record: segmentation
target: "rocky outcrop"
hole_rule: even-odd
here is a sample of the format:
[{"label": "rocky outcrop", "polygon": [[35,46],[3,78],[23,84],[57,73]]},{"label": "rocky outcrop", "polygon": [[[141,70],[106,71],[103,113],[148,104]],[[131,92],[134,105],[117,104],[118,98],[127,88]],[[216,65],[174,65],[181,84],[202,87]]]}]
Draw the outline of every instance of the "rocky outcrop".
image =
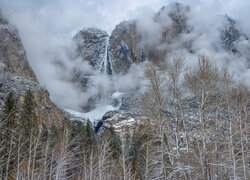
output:
[{"label": "rocky outcrop", "polygon": [[41,86],[38,81],[33,71],[28,62],[23,45],[16,29],[11,25],[7,23],[7,21],[0,17],[0,82],[0,111],[3,106],[4,100],[7,93],[12,92],[17,100],[17,109],[20,110],[24,95],[27,90],[31,90],[33,92],[37,106],[36,111],[38,118],[39,122],[45,124],[46,126],[50,126],[53,124],[57,126],[69,126],[70,122],[66,119],[64,115],[50,99],[48,91]]},{"label": "rocky outcrop", "polygon": [[[181,33],[189,32],[190,28],[187,23],[188,19],[187,15],[190,10],[189,6],[185,6],[179,3],[174,3],[167,6],[163,6],[156,15],[155,17],[155,21],[160,24],[163,28],[163,39],[166,40],[170,40],[176,37]],[[163,22],[167,20],[171,20],[170,21],[169,23]]]},{"label": "rocky outcrop", "polygon": [[230,52],[237,53],[238,51],[235,45],[235,42],[239,40],[242,35],[238,29],[237,29],[235,25],[236,23],[233,19],[227,16],[226,15],[224,22],[224,27],[221,31],[220,36],[221,41],[221,45],[225,50]]},{"label": "rocky outcrop", "polygon": [[0,65],[1,71],[15,75],[24,77],[30,79],[37,82],[37,80],[34,73],[28,63],[26,55],[22,44],[19,36],[18,35],[17,30],[12,26],[8,24],[0,24]]},{"label": "rocky outcrop", "polygon": [[141,61],[142,57],[138,59],[135,49],[137,44],[136,35],[137,37],[136,29],[136,25],[134,21],[130,21],[128,22],[123,22],[116,26],[110,37],[106,32],[95,28],[84,29],[78,32],[74,37],[76,44],[77,48],[76,53],[77,51],[77,56],[82,58],[83,60],[88,61],[91,66],[96,70],[110,74],[118,74],[127,70],[133,62]]},{"label": "rocky outcrop", "polygon": [[127,132],[132,132],[134,129],[136,127],[142,123],[145,118],[145,117],[140,116],[120,110],[115,110],[117,111],[110,111],[106,113],[103,117],[97,124],[95,127],[95,131],[99,134],[102,134],[104,131],[112,126],[113,126],[118,133],[123,137]]},{"label": "rocky outcrop", "polygon": [[[76,46],[76,56],[84,61],[87,61],[95,71],[103,72],[103,73],[111,75],[112,73],[112,66],[109,55],[109,35],[104,31],[94,28],[87,28],[89,29],[84,29],[78,32],[73,38],[75,42]],[[97,89],[96,83],[93,79],[93,75],[90,73],[85,73],[80,70],[72,70],[72,81],[77,88],[81,89],[81,91],[86,92],[90,88]],[[98,92],[97,94],[89,98],[87,104],[82,108],[84,112],[92,111],[95,107],[95,105],[99,99]]]},{"label": "rocky outcrop", "polygon": [[247,66],[249,69],[250,65],[250,41],[248,36],[241,31],[237,24],[238,22],[226,15],[224,18],[223,25],[220,31],[220,37],[219,46],[228,53],[235,56],[235,59],[241,58],[245,58],[246,60]]},{"label": "rocky outcrop", "polygon": [[[110,74],[123,74],[127,72],[132,63],[139,63],[144,61],[147,59],[154,62],[163,61],[167,52],[166,48],[161,48],[162,44],[169,43],[180,34],[186,32],[190,31],[190,27],[187,24],[187,14],[190,8],[177,3],[175,3],[169,6],[162,7],[160,11],[153,17],[153,21],[161,28],[159,31],[160,37],[153,45],[151,41],[144,42],[144,38],[153,38],[151,37],[147,37],[137,28],[138,24],[137,20],[124,21],[117,25],[109,37],[107,33],[101,30],[93,28],[85,29],[78,32],[74,37],[77,48],[77,55],[90,63],[94,69]],[[152,36],[158,36],[157,34]]]},{"label": "rocky outcrop", "polygon": [[141,62],[145,60],[145,56],[143,51],[138,47],[139,40],[140,38],[137,32],[136,23],[136,21],[124,21],[117,25],[113,31],[112,32],[110,38],[110,56],[112,60],[114,72],[117,74],[124,73],[128,70],[132,63],[136,63]]},{"label": "rocky outcrop", "polygon": [[91,66],[96,70],[100,70],[100,71],[104,69],[104,61],[107,56],[106,49],[108,48],[107,46],[109,37],[107,33],[104,31],[94,28],[87,28],[89,29],[84,29],[78,32],[73,38],[76,43],[76,48],[77,46],[76,52],[78,57],[80,57],[84,60],[88,61]]},{"label": "rocky outcrop", "polygon": [[[144,35],[137,27],[138,25],[138,21],[125,21],[117,25],[112,32],[110,39],[110,52],[113,65],[114,72],[118,73],[127,71],[132,63],[137,63],[145,61],[147,59],[150,61],[157,62],[165,60],[165,56],[167,52],[167,49],[161,48],[161,45],[165,43],[171,43],[171,40],[177,37],[181,33],[190,31],[187,22],[188,19],[186,15],[189,11],[189,7],[184,6],[178,3],[175,3],[170,6],[162,7],[160,11],[153,17],[153,21],[158,24],[160,28],[159,32],[163,33],[159,35],[160,37],[156,42],[152,43],[153,41],[144,42],[144,39],[151,38],[153,37],[144,37],[148,34]],[[158,36],[156,33],[152,36]],[[171,21],[167,23],[166,21]]]},{"label": "rocky outcrop", "polygon": [[[136,20],[124,21],[118,24],[112,32],[110,36],[105,32],[101,30],[91,28],[82,30],[74,37],[77,45],[77,53],[84,61],[88,61],[94,69],[114,76],[110,78],[116,83],[116,75],[126,74],[133,63],[139,63],[148,60],[157,63],[165,61],[166,57],[171,57],[177,53],[187,52],[194,55],[200,53],[201,47],[197,47],[200,42],[198,41],[204,41],[203,36],[210,32],[203,31],[197,32],[196,26],[191,27],[191,24],[189,20],[189,15],[190,7],[178,3],[174,3],[163,7],[155,14],[146,21],[148,23],[156,26],[156,30],[153,28],[145,26],[141,20]],[[226,16],[224,24],[220,32],[220,37],[216,37],[210,45],[208,46],[216,52],[229,53],[231,57],[236,59],[241,56],[250,62],[250,42],[247,36],[242,33],[234,20]],[[119,110],[135,114],[134,109],[138,110],[138,104],[136,101],[139,92],[135,91],[136,94],[129,92],[123,94],[123,98],[121,106],[119,106]],[[83,75],[80,73],[74,76],[73,80],[83,91],[92,86],[94,81],[90,76]],[[99,99],[91,97],[88,104],[85,109],[87,111],[93,110]],[[116,112],[117,116],[121,112]],[[104,121],[100,121],[100,123],[105,123]]]},{"label": "rocky outcrop", "polygon": [[[146,33],[141,32],[139,20],[124,21],[120,23],[115,27],[110,36],[104,31],[94,28],[83,29],[76,34],[73,38],[76,45],[76,56],[82,59],[82,61],[87,61],[92,66],[94,70],[113,76],[126,74],[133,63],[140,63],[146,60],[152,61],[156,63],[165,60],[167,49],[161,47],[161,46],[169,43],[181,33],[188,31],[187,18],[186,14],[189,10],[189,8],[177,3],[170,6],[172,7],[164,7],[151,18],[160,28],[159,35],[152,34],[157,37],[157,41],[152,44],[151,41],[145,39],[155,38],[145,29]],[[72,83],[84,92],[91,87],[95,88],[95,81],[93,78],[92,74],[84,74],[84,72],[78,71],[73,71]],[[135,103],[134,95],[130,94],[124,97],[124,100],[120,108],[127,111],[132,111]],[[85,112],[93,110],[100,99],[99,100],[97,94],[91,97],[90,96],[88,103],[81,109]]]},{"label": "rocky outcrop", "polygon": [[223,48],[227,51],[235,54],[240,53],[240,51],[237,46],[237,42],[242,41],[248,41],[249,39],[248,37],[241,32],[240,31],[237,27],[236,25],[236,21],[233,19],[227,16],[225,16],[224,21],[224,26],[222,30],[221,28],[220,35],[220,40],[222,48]]}]

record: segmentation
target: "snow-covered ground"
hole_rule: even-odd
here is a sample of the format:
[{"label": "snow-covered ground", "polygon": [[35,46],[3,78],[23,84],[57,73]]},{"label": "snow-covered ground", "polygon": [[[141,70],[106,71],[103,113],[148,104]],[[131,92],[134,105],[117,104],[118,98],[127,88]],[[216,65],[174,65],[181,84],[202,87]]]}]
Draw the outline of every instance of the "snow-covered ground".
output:
[{"label": "snow-covered ground", "polygon": [[120,92],[116,91],[118,92],[113,93],[112,98],[115,99],[120,99],[124,93]]},{"label": "snow-covered ground", "polygon": [[117,101],[118,102],[117,105],[113,106],[109,104],[101,104],[97,106],[94,110],[87,112],[81,112],[69,109],[63,109],[66,111],[76,117],[78,117],[82,119],[89,119],[94,125],[97,121],[101,120],[104,114],[110,111],[118,110],[120,107],[122,103],[122,97],[123,93],[119,92],[115,92],[111,97],[112,99]]},{"label": "snow-covered ground", "polygon": [[120,107],[115,107],[111,105],[103,105],[98,107],[92,111],[85,113],[72,110],[68,109],[65,109],[66,111],[75,116],[80,117],[85,119],[89,119],[92,123],[101,119],[104,114],[109,111],[116,110]]}]

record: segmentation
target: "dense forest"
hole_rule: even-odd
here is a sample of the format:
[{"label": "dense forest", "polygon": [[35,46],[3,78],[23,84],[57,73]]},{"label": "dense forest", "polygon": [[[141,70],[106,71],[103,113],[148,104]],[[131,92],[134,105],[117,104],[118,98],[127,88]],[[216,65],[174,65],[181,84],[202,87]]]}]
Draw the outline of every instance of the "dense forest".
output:
[{"label": "dense forest", "polygon": [[56,124],[49,126],[38,121],[33,93],[28,90],[25,94],[21,108],[17,108],[16,97],[10,92],[6,97],[3,112],[0,120],[0,179],[25,179],[29,180],[38,179],[50,180],[55,179],[114,180],[119,179],[128,180],[141,179],[145,180],[164,179],[250,179],[250,92],[248,87],[245,83],[238,80],[225,69],[218,68],[211,57],[200,55],[195,66],[184,68],[184,57],[176,56],[169,65],[149,63],[143,71],[148,82],[147,87],[139,99],[141,107],[141,119],[138,124],[123,135],[119,134],[112,126],[100,134],[96,134],[90,121],[85,122],[75,121],[69,126],[59,128]]}]

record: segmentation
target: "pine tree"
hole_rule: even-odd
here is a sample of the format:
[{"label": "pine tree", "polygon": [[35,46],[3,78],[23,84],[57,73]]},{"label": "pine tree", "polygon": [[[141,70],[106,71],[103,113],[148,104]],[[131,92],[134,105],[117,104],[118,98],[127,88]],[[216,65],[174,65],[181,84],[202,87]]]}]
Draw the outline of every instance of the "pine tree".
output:
[{"label": "pine tree", "polygon": [[48,137],[51,142],[56,142],[59,138],[60,140],[61,133],[61,129],[60,129],[53,124],[50,128],[49,131]]},{"label": "pine tree", "polygon": [[5,120],[6,126],[6,136],[5,138],[9,139],[11,135],[13,132],[13,130],[16,126],[16,103],[12,93],[10,92],[7,96],[4,104],[4,108],[3,113],[4,111],[3,120],[4,122]]},{"label": "pine tree", "polygon": [[36,133],[38,129],[38,125],[37,118],[35,110],[36,106],[33,93],[29,90],[25,94],[20,117],[20,125],[23,132],[23,136],[26,137],[30,137],[31,133]]},{"label": "pine tree", "polygon": [[34,175],[35,159],[36,161],[38,147],[39,145],[40,135],[41,135],[39,131],[36,113],[35,111],[36,105],[33,93],[29,90],[25,92],[25,94],[23,103],[21,108],[19,126],[19,132],[21,136],[20,143],[24,145],[22,147],[20,151],[20,153],[24,156],[22,156],[27,165],[26,166],[26,170],[25,168],[28,178],[28,179],[33,177]]},{"label": "pine tree", "polygon": [[84,144],[84,148],[87,156],[88,155],[91,153],[91,151],[95,149],[94,146],[95,148],[96,143],[96,139],[94,130],[93,130],[91,122],[88,119],[86,126],[84,138],[85,139]]},{"label": "pine tree", "polygon": [[114,127],[112,126],[104,133],[104,137],[107,138],[108,141],[110,141],[110,144],[109,145],[112,152],[112,156],[114,159],[118,160],[122,152],[121,145],[121,141],[120,137],[115,131]]},{"label": "pine tree", "polygon": [[16,121],[16,103],[13,94],[10,92],[7,96],[4,105],[3,112],[3,116],[1,122],[2,126],[1,137],[1,141],[3,144],[1,146],[2,151],[0,153],[3,158],[2,175],[5,179],[7,179],[9,175],[9,172],[13,169],[13,165],[15,162],[14,158],[13,157],[13,147],[15,139]]},{"label": "pine tree", "polygon": [[139,139],[139,135],[136,131],[136,129],[133,133],[131,140],[131,142],[129,150],[129,157],[131,164],[132,172],[134,173],[136,170],[138,164],[139,156],[139,151],[138,153],[140,145]]}]

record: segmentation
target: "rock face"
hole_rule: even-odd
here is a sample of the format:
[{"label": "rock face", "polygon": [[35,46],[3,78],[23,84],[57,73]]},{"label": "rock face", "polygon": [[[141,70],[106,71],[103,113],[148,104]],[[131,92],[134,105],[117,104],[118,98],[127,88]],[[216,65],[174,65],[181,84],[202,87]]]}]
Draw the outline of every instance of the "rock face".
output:
[{"label": "rock face", "polygon": [[13,26],[6,24],[0,24],[0,61],[1,71],[15,75],[22,76],[26,78],[32,79],[32,80],[37,82],[34,72],[33,72],[28,63],[25,52],[20,39],[18,35],[17,31]]},{"label": "rock face", "polygon": [[124,70],[128,69],[128,68],[135,58],[132,52],[135,45],[134,40],[134,35],[136,34],[135,29],[135,23],[124,24],[126,23],[122,23],[117,26],[110,37],[107,33],[101,30],[92,28],[80,30],[74,37],[76,43],[77,49],[77,56],[81,57],[83,60],[88,61],[91,66],[96,70],[109,74],[118,73]]},{"label": "rock face", "polygon": [[[192,54],[195,54],[199,52],[199,46],[197,49],[195,42],[205,32],[199,32],[199,33],[192,30],[196,28],[189,25],[189,14],[190,8],[179,3],[174,3],[170,5],[162,7],[149,21],[156,26],[157,30],[152,32],[148,27],[145,28],[140,20],[136,20],[124,21],[117,25],[110,35],[106,32],[99,29],[93,28],[84,29],[78,32],[74,37],[77,49],[76,50],[77,57],[80,57],[83,61],[87,61],[93,68],[95,70],[110,75],[112,80],[116,80],[116,75],[121,75],[126,74],[133,63],[140,63],[147,60],[157,63],[165,60],[168,54],[173,55],[175,52],[186,51]],[[224,26],[220,33],[220,37],[211,45],[215,51],[225,51],[233,54],[237,56],[244,54],[244,56],[250,57],[250,45],[249,40],[237,27],[235,21],[228,17],[226,17]],[[136,91],[134,95],[133,92],[128,92],[124,93],[121,106],[119,106],[119,110],[133,114],[136,114],[133,109],[137,109],[138,104],[136,101],[139,92]],[[72,81],[83,91],[86,91],[88,87],[95,87],[95,80],[92,76],[92,74],[86,74],[78,72],[73,75]],[[94,97],[90,97],[89,101],[83,110],[87,112],[96,108],[95,104],[99,102],[98,96],[94,94]],[[119,117],[119,112],[115,112],[114,116]],[[104,120],[99,122],[106,124]],[[125,112],[124,117],[128,115]],[[244,45],[249,43],[249,46]],[[109,119],[112,119],[111,115]]]},{"label": "rock face", "polygon": [[122,111],[118,110],[120,111],[110,111],[105,114],[101,120],[100,120],[95,128],[95,131],[101,134],[106,129],[110,128],[112,125],[121,136],[124,136],[126,132],[132,132],[135,127],[140,124],[144,119],[143,117],[135,116],[134,114],[125,112],[126,111]]},{"label": "rock face", "polygon": [[[104,31],[94,28],[87,28],[89,29],[84,29],[78,32],[73,38],[76,44],[76,53],[77,57],[80,57],[83,61],[87,61],[91,65],[94,70],[110,75],[113,73],[112,66],[110,59],[109,50],[110,46],[109,45],[109,35]],[[81,109],[85,112],[92,111],[95,107],[95,105],[99,99],[97,87],[92,75],[93,74],[86,74],[80,71],[73,71],[72,81],[77,88],[81,89],[84,93],[89,88],[95,89],[97,94],[89,98],[87,104]]]},{"label": "rock face", "polygon": [[242,41],[249,41],[249,38],[241,32],[240,31],[237,27],[236,25],[236,21],[233,19],[227,16],[225,16],[224,21],[224,26],[220,33],[220,39],[222,48],[223,48],[227,51],[235,54],[240,53],[240,51],[237,46],[237,42]]},{"label": "rock face", "polygon": [[137,32],[136,23],[136,21],[124,21],[117,25],[113,31],[110,37],[110,55],[112,60],[114,72],[117,74],[124,73],[128,70],[132,63],[136,63],[141,62],[145,60],[144,52],[138,48],[139,38],[140,38]]},{"label": "rock face", "polygon": [[64,116],[57,106],[51,102],[48,91],[43,88],[39,83],[32,69],[29,65],[21,40],[16,29],[11,25],[7,23],[7,21],[0,17],[0,112],[4,102],[5,97],[8,92],[12,92],[17,100],[17,105],[18,109],[20,108],[22,103],[25,92],[30,89],[33,92],[37,106],[36,111],[38,118],[39,122],[45,124],[46,126],[50,126],[53,124],[57,126],[67,126],[71,124]]},{"label": "rock face", "polygon": [[76,53],[77,51],[77,56],[81,57],[82,59],[88,61],[89,63],[95,70],[104,71],[106,70],[110,75],[111,73],[111,68],[109,62],[108,52],[109,46],[109,35],[104,31],[94,28],[87,28],[89,29],[84,29],[78,32],[74,37],[77,46]]},{"label": "rock face", "polygon": [[84,60],[88,61],[90,65],[92,65],[94,69],[110,74],[123,74],[127,72],[132,63],[139,63],[144,61],[147,59],[151,61],[158,62],[164,60],[167,52],[166,50],[159,47],[164,43],[169,43],[181,33],[189,30],[187,23],[188,18],[187,18],[186,14],[189,10],[189,8],[178,3],[176,3],[166,7],[164,6],[155,16],[153,20],[161,29],[162,33],[156,43],[152,44],[143,42],[145,38],[153,38],[151,37],[147,37],[138,30],[138,21],[134,20],[124,21],[117,25],[110,36],[105,32],[101,30],[92,28],[81,30],[74,37],[77,48],[77,56],[81,57]]},{"label": "rock face", "polygon": [[[146,60],[156,62],[164,61],[168,49],[161,48],[161,45],[169,43],[180,34],[188,31],[187,18],[186,14],[189,10],[188,8],[177,3],[169,7],[164,7],[153,17],[152,21],[160,27],[159,34],[149,34],[147,29],[141,29],[139,20],[123,21],[116,26],[109,36],[105,31],[93,28],[84,29],[78,32],[73,38],[77,47],[76,50],[77,57],[80,57],[83,61],[87,61],[92,66],[94,70],[113,76],[115,76],[111,78],[115,79],[117,75],[122,75],[126,74],[133,63],[140,63]],[[72,80],[84,93],[88,87],[95,87],[90,75],[79,72],[74,74]],[[133,113],[137,106],[136,97],[137,96],[130,92],[123,95],[123,101],[120,110]],[[92,110],[95,108],[95,104],[100,100],[95,97],[89,98],[89,102],[82,109],[87,112]],[[152,45],[148,39],[155,38],[150,36],[158,36]]]},{"label": "rock face", "polygon": [[[163,38],[173,38],[177,36],[181,33],[186,32],[190,30],[189,28],[190,28],[187,23],[188,19],[187,14],[190,10],[189,6],[185,6],[179,3],[174,3],[167,6],[163,6],[160,10],[155,17],[155,21],[159,23],[164,27],[163,32]],[[168,23],[164,23],[165,20],[168,19],[172,22]],[[166,36],[170,35],[169,36],[169,37]]]},{"label": "rock face", "polygon": [[237,23],[234,20],[227,16],[225,18],[224,25],[224,29],[222,29],[220,35],[221,41],[221,45],[225,50],[230,52],[237,53],[238,51],[234,43],[239,40],[242,35],[236,27],[235,24]]}]

